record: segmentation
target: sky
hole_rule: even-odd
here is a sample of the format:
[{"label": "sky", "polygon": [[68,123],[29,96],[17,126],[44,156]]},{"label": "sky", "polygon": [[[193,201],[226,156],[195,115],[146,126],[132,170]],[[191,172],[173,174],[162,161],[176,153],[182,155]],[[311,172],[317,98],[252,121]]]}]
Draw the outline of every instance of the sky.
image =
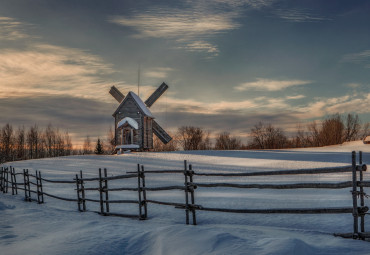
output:
[{"label": "sky", "polygon": [[160,125],[170,132],[184,125],[199,126],[216,134],[225,130],[243,139],[248,136],[251,128],[260,121],[271,124],[293,133],[296,127],[335,113],[345,114],[352,113],[358,114],[363,122],[370,122],[370,1],[304,0],[300,1],[270,0],[158,1],[102,0],[2,0],[0,4],[0,125],[10,123],[15,127],[37,125],[44,128],[49,124],[69,132],[75,144],[80,144],[87,135],[93,138],[104,137],[114,124],[113,114],[119,103],[108,93],[111,86],[115,86],[125,95],[130,91],[138,93],[138,70],[140,69],[140,96],[144,101],[163,81],[169,85],[169,89],[150,109]]}]

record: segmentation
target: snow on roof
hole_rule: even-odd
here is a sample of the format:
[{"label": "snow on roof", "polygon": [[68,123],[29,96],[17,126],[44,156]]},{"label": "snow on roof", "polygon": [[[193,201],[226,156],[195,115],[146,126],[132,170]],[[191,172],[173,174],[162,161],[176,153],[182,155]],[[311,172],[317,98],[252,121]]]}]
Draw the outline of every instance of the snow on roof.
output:
[{"label": "snow on roof", "polygon": [[138,129],[138,123],[133,119],[129,117],[126,117],[124,118],[120,121],[118,122],[117,127],[118,128],[119,128],[127,124],[128,126],[129,124],[132,128],[137,129]]},{"label": "snow on roof", "polygon": [[140,97],[133,92],[130,91],[129,94],[131,94],[131,95],[138,105],[139,107],[144,113],[146,115],[149,117],[155,118],[154,117],[143,101],[140,98]]},{"label": "snow on roof", "polygon": [[131,97],[136,103],[136,104],[138,107],[144,114],[145,115],[149,117],[154,118],[153,114],[150,111],[145,104],[140,98],[139,96],[134,93],[135,92],[130,91],[123,101],[121,103],[114,113],[113,114],[114,117],[118,112],[121,107],[127,100],[127,99]]}]

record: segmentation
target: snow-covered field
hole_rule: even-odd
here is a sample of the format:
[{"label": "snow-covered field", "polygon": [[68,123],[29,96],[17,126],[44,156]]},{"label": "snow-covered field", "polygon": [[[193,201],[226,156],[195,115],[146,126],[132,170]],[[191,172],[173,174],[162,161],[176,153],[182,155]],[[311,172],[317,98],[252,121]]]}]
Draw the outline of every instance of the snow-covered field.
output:
[{"label": "snow-covered field", "polygon": [[[350,214],[313,215],[255,214],[234,214],[197,211],[198,226],[185,225],[185,214],[183,210],[172,207],[148,204],[149,219],[145,221],[116,217],[104,217],[92,212],[78,213],[76,203],[62,201],[47,197],[44,204],[40,205],[23,201],[23,192],[19,191],[19,195],[0,194],[0,254],[176,254],[370,254],[370,242],[333,237],[333,233],[352,232],[353,220]],[[183,169],[183,159],[192,164],[195,172],[248,172],[284,169],[297,169],[321,167],[342,166],[351,164],[351,150],[362,150],[364,163],[370,163],[370,145],[365,145],[360,142],[354,142],[343,145],[318,148],[287,150],[243,151],[200,151],[161,153],[134,153],[117,156],[77,156],[16,162],[7,164],[14,166],[18,172],[27,167],[32,174],[36,170],[40,170],[44,178],[70,180],[82,169],[85,177],[97,177],[99,167],[108,169],[108,175],[116,175],[131,171],[135,171],[138,163],[144,165],[146,170],[155,169]],[[351,207],[352,203],[350,188],[337,190],[316,190],[310,189],[282,190],[235,189],[229,188],[198,188],[195,193],[196,204],[208,207],[239,208],[286,208],[331,207]],[[235,183],[290,183],[320,181],[325,182],[351,181],[351,172],[342,174],[332,174],[289,176],[230,178],[226,179],[195,176],[195,182],[224,181]],[[183,184],[184,176],[179,174],[157,175],[147,174],[146,179],[147,187]],[[76,198],[75,184],[49,184],[44,182],[44,191],[64,197]],[[163,191],[161,192],[148,192],[148,199],[184,203],[184,191]],[[112,203],[111,212],[138,213],[137,205],[119,206]],[[119,192],[111,195],[115,199],[136,199],[137,192]],[[135,179],[120,181],[114,185],[121,186],[125,184],[135,186]],[[98,210],[98,205],[87,202],[87,210]],[[89,192],[86,196],[97,198],[97,192]],[[370,219],[366,220],[365,229],[370,230]],[[365,204],[370,206],[370,200],[366,198]],[[367,171],[364,178],[370,180]]]}]

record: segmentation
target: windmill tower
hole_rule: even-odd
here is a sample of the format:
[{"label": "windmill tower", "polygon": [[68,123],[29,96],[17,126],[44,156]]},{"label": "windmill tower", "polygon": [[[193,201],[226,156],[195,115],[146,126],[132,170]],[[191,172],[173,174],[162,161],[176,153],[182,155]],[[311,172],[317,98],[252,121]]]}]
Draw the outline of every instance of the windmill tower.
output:
[{"label": "windmill tower", "polygon": [[113,114],[115,121],[115,139],[116,149],[121,151],[127,149],[139,150],[144,151],[153,149],[153,133],[165,144],[172,140],[171,136],[154,120],[155,118],[149,109],[168,88],[168,85],[163,82],[144,103],[134,92],[130,91],[126,97],[114,86],[112,86],[109,92],[120,104]]}]

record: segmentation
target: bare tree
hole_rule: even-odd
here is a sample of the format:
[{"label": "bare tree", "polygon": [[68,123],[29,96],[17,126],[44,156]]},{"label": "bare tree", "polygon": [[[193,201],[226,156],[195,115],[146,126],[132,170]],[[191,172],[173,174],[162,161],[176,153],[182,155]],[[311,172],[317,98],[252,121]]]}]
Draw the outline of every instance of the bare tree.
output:
[{"label": "bare tree", "polygon": [[362,133],[360,137],[361,139],[365,139],[366,137],[370,135],[370,122],[368,122],[363,125]]},{"label": "bare tree", "polygon": [[84,139],[83,150],[83,154],[91,154],[92,152],[92,146],[91,141],[89,136],[86,136],[85,141]]},{"label": "bare tree", "polygon": [[334,115],[328,117],[323,121],[322,126],[320,132],[320,142],[319,146],[323,146],[339,144],[343,143],[343,139],[344,125],[342,121],[342,117],[338,114],[334,114]]},{"label": "bare tree", "polygon": [[166,144],[163,143],[158,137],[154,136],[153,139],[153,151],[174,151],[178,150],[178,146],[179,140],[178,135],[176,135],[169,133],[170,136],[174,138],[169,142]]},{"label": "bare tree", "polygon": [[25,148],[26,142],[25,130],[24,126],[20,127],[19,127],[16,134],[16,157],[19,161],[20,160],[26,159],[26,146]]},{"label": "bare tree", "polygon": [[67,156],[71,155],[73,151],[73,147],[70,135],[69,134],[67,130],[64,135],[64,143],[65,147],[64,151],[64,155]]},{"label": "bare tree", "polygon": [[281,129],[277,128],[276,128],[270,124],[265,125],[261,122],[258,123],[258,124],[254,126],[251,130],[252,143],[249,147],[260,149],[278,149],[287,147],[288,143],[288,140],[284,133]]},{"label": "bare tree", "polygon": [[37,125],[35,125],[31,127],[27,133],[27,139],[26,137],[27,142],[27,145],[30,159],[38,158],[38,148],[40,140],[39,139],[39,131]]},{"label": "bare tree", "polygon": [[104,144],[106,148],[104,149],[107,154],[113,154],[116,146],[115,141],[114,133],[112,129],[112,127],[111,126],[107,134],[107,138],[105,143]]},{"label": "bare tree", "polygon": [[202,149],[206,147],[205,144],[206,133],[203,129],[199,127],[187,126],[183,126],[179,128],[178,129],[179,142],[183,149],[186,150],[198,150]]},{"label": "bare tree", "polygon": [[14,152],[14,145],[15,141],[14,134],[12,126],[8,123],[2,128],[1,137],[1,150],[3,153],[3,161],[9,161],[13,160]]},{"label": "bare tree", "polygon": [[240,139],[234,138],[236,137],[231,137],[229,132],[222,132],[221,134],[220,132],[216,138],[215,149],[218,150],[235,150],[240,149],[242,144],[241,143]]},{"label": "bare tree", "polygon": [[344,137],[344,141],[353,141],[358,139],[361,128],[361,126],[359,118],[357,114],[356,115],[352,114],[348,114],[345,121]]}]

